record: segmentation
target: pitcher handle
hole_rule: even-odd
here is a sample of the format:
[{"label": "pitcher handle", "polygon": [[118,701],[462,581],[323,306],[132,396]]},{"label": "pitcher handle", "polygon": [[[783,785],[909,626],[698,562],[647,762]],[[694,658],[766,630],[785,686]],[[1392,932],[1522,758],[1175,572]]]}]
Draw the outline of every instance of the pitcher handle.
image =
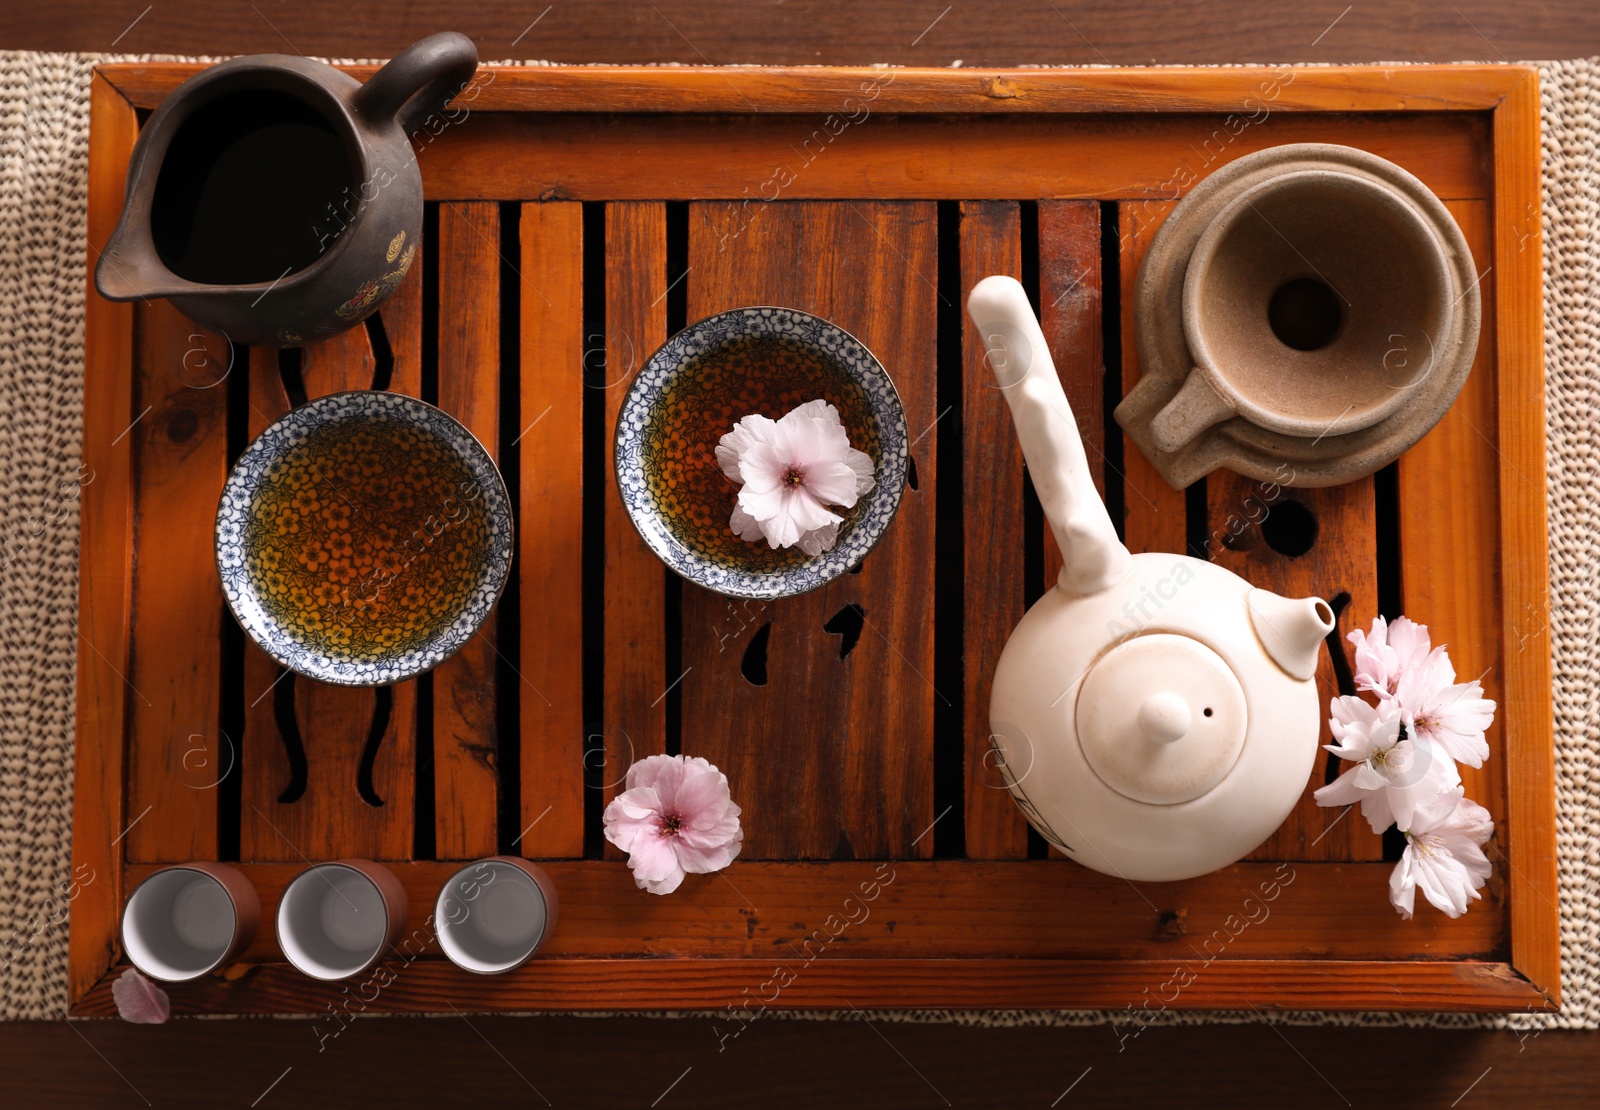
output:
[{"label": "pitcher handle", "polygon": [[1190,372],[1179,391],[1151,420],[1150,431],[1157,446],[1164,452],[1176,452],[1190,443],[1204,431],[1237,413],[1233,404],[1217,390],[1203,370],[1195,366]]},{"label": "pitcher handle", "polygon": [[427,37],[413,44],[387,63],[354,94],[354,104],[362,116],[375,124],[394,118],[409,135],[472,79],[478,64],[477,50],[471,39],[456,32],[442,32]]}]

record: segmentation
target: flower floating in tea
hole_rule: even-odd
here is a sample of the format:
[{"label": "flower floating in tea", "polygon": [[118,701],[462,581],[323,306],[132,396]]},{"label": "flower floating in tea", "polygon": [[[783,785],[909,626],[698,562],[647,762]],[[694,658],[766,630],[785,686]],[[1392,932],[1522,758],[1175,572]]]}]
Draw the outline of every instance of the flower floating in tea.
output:
[{"label": "flower floating in tea", "polygon": [[654,755],[633,763],[626,775],[625,790],[611,801],[602,815],[606,839],[629,854],[628,865],[639,888],[662,896],[677,889],[687,873],[706,874],[723,869],[739,855],[743,836],[739,819],[742,809],[732,801],[727,776],[701,757]]},{"label": "flower floating in tea", "polygon": [[729,479],[742,485],[729,524],[739,537],[752,543],[764,539],[772,548],[799,546],[807,555],[816,556],[834,547],[844,518],[829,507],[849,509],[876,484],[872,457],[852,447],[836,407],[820,399],[804,403],[777,420],[754,414],[744,417],[721,439],[716,450],[717,461]]},{"label": "flower floating in tea", "polygon": [[1403,918],[1412,918],[1416,890],[1450,918],[1463,915],[1493,870],[1482,846],[1494,832],[1492,816],[1465,796],[1456,761],[1478,768],[1489,753],[1485,732],[1493,720],[1496,703],[1483,697],[1480,682],[1458,683],[1445,647],[1432,648],[1427,627],[1401,617],[1390,623],[1379,616],[1368,633],[1356,629],[1347,637],[1355,647],[1355,684],[1375,702],[1346,694],[1330,701],[1330,728],[1338,743],[1326,748],[1354,766],[1314,794],[1320,806],[1338,806],[1359,803],[1374,832],[1381,833],[1392,823],[1404,833],[1408,844],[1390,880],[1390,900]]}]

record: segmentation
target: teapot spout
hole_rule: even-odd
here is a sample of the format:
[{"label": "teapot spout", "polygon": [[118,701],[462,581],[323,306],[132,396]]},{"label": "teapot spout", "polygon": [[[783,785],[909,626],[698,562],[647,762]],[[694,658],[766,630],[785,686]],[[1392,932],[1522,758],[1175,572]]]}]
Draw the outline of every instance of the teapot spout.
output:
[{"label": "teapot spout", "polygon": [[977,282],[969,296],[966,308],[983,342],[986,358],[1009,405],[1033,483],[1064,560],[1057,586],[1073,595],[1096,594],[1123,580],[1132,569],[1132,557],[1120,541],[1091,476],[1082,440],[1042,332],[1019,281],[998,274]]},{"label": "teapot spout", "polygon": [[1310,679],[1315,673],[1322,644],[1335,625],[1332,609],[1320,598],[1288,599],[1261,589],[1252,589],[1248,595],[1249,612],[1255,632],[1270,656],[1287,673],[1296,679]]}]

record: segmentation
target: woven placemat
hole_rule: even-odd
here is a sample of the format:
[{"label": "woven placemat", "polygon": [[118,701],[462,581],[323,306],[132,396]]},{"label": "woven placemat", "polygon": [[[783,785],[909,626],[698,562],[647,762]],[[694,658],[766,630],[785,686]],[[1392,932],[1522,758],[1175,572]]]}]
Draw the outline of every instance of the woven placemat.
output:
[{"label": "woven placemat", "polygon": [[[60,1017],[67,1003],[67,928],[60,897],[69,880],[78,542],[77,490],[81,432],[89,82],[93,65],[114,61],[181,59],[0,51],[0,551],[0,1019]],[[1543,207],[1552,599],[1549,626],[1554,662],[1562,951],[1565,1006],[1562,1014],[1480,1018],[1465,1015],[1287,1014],[1274,1019],[1302,1023],[1600,1028],[1600,704],[1600,581],[1593,521],[1600,512],[1600,449],[1594,431],[1600,396],[1600,173],[1597,165],[1600,59],[1541,64],[1544,165]],[[870,1013],[871,1019],[997,1025],[1118,1023],[1118,1013],[1046,1011],[919,1011]],[[1145,1020],[1172,1024],[1261,1020],[1250,1012],[1164,1014]],[[829,1018],[835,1014],[798,1012],[795,1018]]]}]

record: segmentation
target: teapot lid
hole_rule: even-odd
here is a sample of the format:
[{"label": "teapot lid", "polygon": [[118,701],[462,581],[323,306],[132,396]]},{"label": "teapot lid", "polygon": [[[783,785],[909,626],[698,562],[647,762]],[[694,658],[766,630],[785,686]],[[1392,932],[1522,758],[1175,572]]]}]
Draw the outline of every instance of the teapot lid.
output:
[{"label": "teapot lid", "polygon": [[1126,640],[1100,656],[1083,681],[1076,707],[1077,734],[1083,754],[1097,775],[1114,790],[1135,801],[1156,804],[1175,804],[1195,799],[1213,788],[1232,770],[1242,750],[1249,716],[1241,682],[1221,656],[1196,638],[1168,633],[1151,633]]}]

